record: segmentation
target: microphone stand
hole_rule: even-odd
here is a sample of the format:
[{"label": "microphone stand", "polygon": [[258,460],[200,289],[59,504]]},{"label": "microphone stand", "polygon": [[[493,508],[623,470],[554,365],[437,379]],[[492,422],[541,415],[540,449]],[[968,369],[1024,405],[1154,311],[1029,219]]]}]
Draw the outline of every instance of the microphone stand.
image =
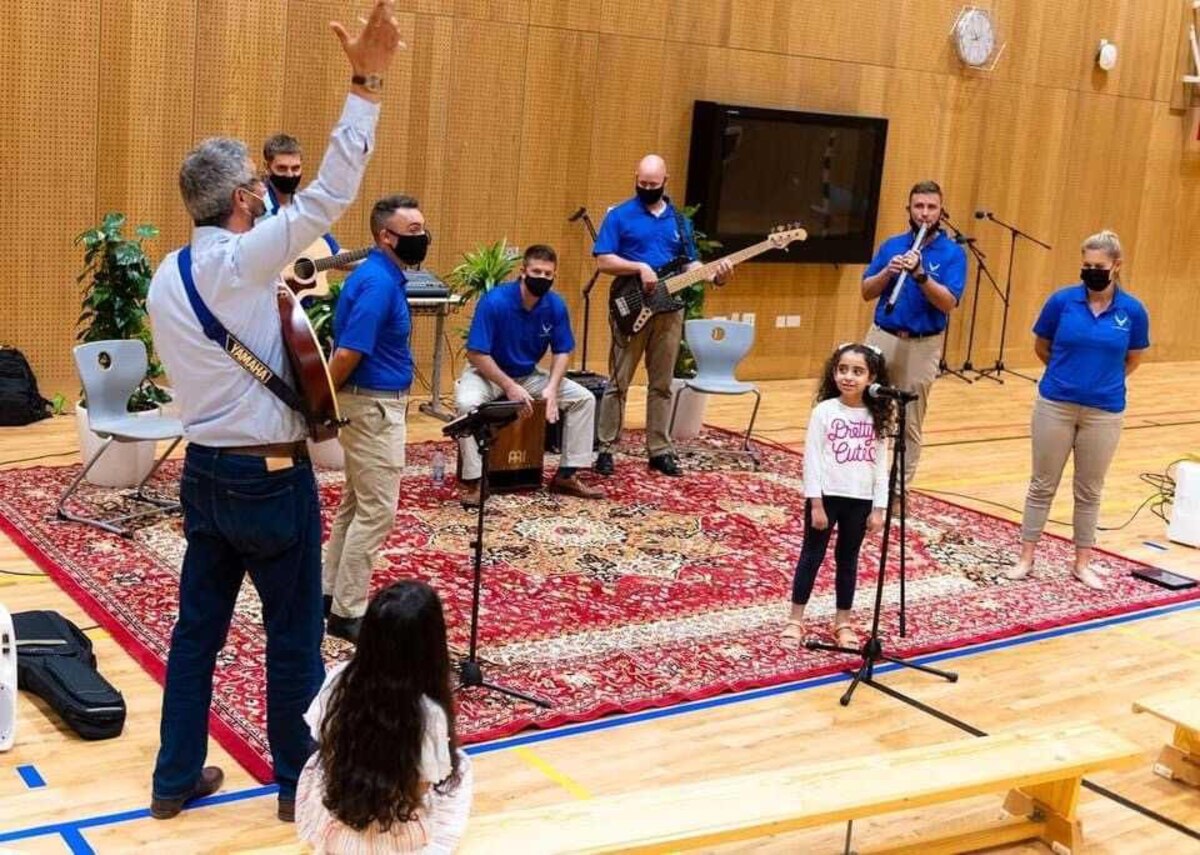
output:
[{"label": "microphone stand", "polygon": [[[590,295],[600,275],[598,266],[582,289],[584,304],[582,331],[582,337],[583,341],[581,359],[581,371],[587,372],[588,345],[590,318]],[[585,207],[580,207],[567,221],[572,222],[582,219],[590,235],[593,245],[597,237],[597,232]]]},{"label": "microphone stand", "polygon": [[[971,378],[967,377],[963,372],[970,369],[965,366],[962,370],[951,369],[946,360],[951,316],[947,312],[947,321],[943,336],[943,346],[938,367],[938,377],[950,374],[969,384],[973,382]],[[949,217],[943,213],[942,223],[950,229],[955,235],[954,241],[960,245],[965,244],[972,249],[975,239],[967,236],[952,223]],[[968,355],[970,351],[970,344],[968,344]]]},{"label": "microphone stand", "polygon": [[[912,701],[896,690],[878,683],[874,679],[875,664],[880,660],[934,675],[950,682],[957,682],[958,674],[911,662],[885,654],[880,634],[880,624],[894,503],[889,501],[886,509],[882,536],[872,625],[870,636],[860,649],[811,641],[804,642],[808,650],[822,650],[860,656],[862,660],[840,702],[842,706],[848,706],[859,683],[864,683],[907,702]],[[901,586],[900,634],[904,637],[904,593],[906,500],[904,467],[906,452],[905,432],[907,403],[917,398],[916,394],[906,394],[897,398],[898,426],[894,441],[894,452],[889,475],[889,497],[899,495],[900,574]]]},{"label": "microphone stand", "polygon": [[1037,379],[1007,368],[1003,362],[1011,294],[1013,268],[1017,238],[1024,238],[1048,250],[1053,249],[1050,245],[997,218],[990,212],[985,212],[983,217],[1010,231],[1010,246],[1009,261],[1005,288],[1002,300],[1003,307],[1001,336],[997,358],[993,367],[975,371],[981,377],[987,377],[1003,384],[1002,374],[1007,373],[1035,383]]}]

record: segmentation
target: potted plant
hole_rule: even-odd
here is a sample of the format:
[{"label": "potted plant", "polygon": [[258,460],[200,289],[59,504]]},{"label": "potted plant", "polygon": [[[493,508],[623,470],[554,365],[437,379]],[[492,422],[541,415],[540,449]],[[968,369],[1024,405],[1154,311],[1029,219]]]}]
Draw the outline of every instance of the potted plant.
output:
[{"label": "potted plant", "polygon": [[[685,439],[697,436],[702,428],[707,395],[691,390],[680,399],[671,436],[676,439]],[[696,376],[696,362],[685,337],[681,338],[672,381],[672,394],[673,400],[685,385],[684,380]],[[676,296],[684,304],[683,315],[684,324],[688,320],[704,317],[705,283],[696,283],[678,292]],[[717,254],[723,245],[718,241],[710,239],[703,232],[694,230],[693,217],[699,206],[693,205],[681,208],[682,215],[692,224],[697,250],[701,260],[705,261]]]},{"label": "potted plant", "polygon": [[473,299],[480,298],[494,287],[507,280],[517,266],[520,258],[520,249],[507,243],[506,237],[463,254],[459,264],[452,269],[449,276],[449,284],[454,291],[463,297],[463,307]]},{"label": "potted plant", "polygon": [[[331,282],[328,293],[322,296],[309,298],[305,303],[305,310],[321,348],[327,360],[332,356],[333,342],[333,316],[343,282]],[[319,442],[307,440],[311,460],[318,466],[331,469],[344,469],[344,452],[337,437]]]},{"label": "potted plant", "polygon": [[[73,243],[84,247],[84,267],[75,282],[83,284],[77,341],[84,342],[123,339],[139,339],[146,344],[149,365],[145,377],[126,405],[131,412],[159,417],[162,405],[172,400],[166,390],[154,382],[164,374],[161,365],[154,354],[150,330],[147,323],[146,298],[153,270],[145,251],[145,241],[158,236],[158,228],[148,224],[138,225],[133,238],[126,238],[123,233],[126,216],[110,211],[99,225],[77,235]],[[87,476],[90,483],[113,487],[135,486],[145,477],[155,462],[156,442],[113,444]],[[87,427],[86,401],[81,400],[75,409],[82,457],[86,462],[104,442]]]}]

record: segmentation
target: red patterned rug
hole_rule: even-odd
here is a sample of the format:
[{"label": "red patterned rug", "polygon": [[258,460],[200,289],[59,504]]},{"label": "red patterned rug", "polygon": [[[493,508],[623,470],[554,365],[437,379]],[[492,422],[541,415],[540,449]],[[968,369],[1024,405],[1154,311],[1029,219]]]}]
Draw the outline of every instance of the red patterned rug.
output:
[{"label": "red patterned rug", "polygon": [[[641,435],[630,434],[605,501],[584,501],[541,493],[498,496],[489,502],[480,650],[487,678],[554,703],[549,711],[474,688],[460,695],[463,740],[489,740],[533,726],[544,727],[810,677],[845,667],[852,659],[785,645],[779,638],[802,536],[802,456],[781,447],[763,447],[760,472],[709,451],[685,461],[689,477],[674,480],[649,472],[639,452]],[[907,586],[908,638],[896,638],[897,585],[889,579],[885,628],[891,654],[912,655],[1197,597],[1198,592],[1173,593],[1128,576],[1137,563],[1107,554],[1097,560],[1110,572],[1108,589],[1094,592],[1069,578],[1070,543],[1047,536],[1033,577],[1012,583],[1000,574],[1018,551],[1017,525],[919,494],[910,503]],[[12,470],[0,473],[0,526],[160,682],[176,609],[177,581],[184,545],[178,518],[143,527],[129,540],[52,518],[56,500],[76,467]],[[475,516],[459,507],[453,483],[435,488],[428,468],[436,443],[410,446],[395,528],[378,558],[375,585],[412,575],[433,583],[445,601],[454,649],[467,646],[472,577],[469,550]],[[264,708],[263,635],[253,586],[246,585],[217,671],[211,723],[215,737],[256,776],[270,779]],[[863,550],[855,616],[866,626],[873,601],[879,540],[870,537]],[[825,631],[832,615],[832,570],[821,573],[809,611],[815,631]],[[323,472],[320,481],[326,528],[340,497],[341,473]],[[84,506],[120,506],[114,492],[92,487],[82,492]],[[325,653],[329,661],[349,656],[349,645],[327,639]],[[708,431],[707,448],[734,447],[735,438]],[[173,489],[178,463],[161,476],[164,489]]]}]

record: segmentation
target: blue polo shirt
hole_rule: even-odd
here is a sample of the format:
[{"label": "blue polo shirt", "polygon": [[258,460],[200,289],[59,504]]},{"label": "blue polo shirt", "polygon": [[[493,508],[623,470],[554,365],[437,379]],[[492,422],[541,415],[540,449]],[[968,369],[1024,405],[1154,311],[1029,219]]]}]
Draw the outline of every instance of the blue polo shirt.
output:
[{"label": "blue polo shirt", "polygon": [[1118,287],[1109,306],[1097,316],[1088,305],[1086,287],[1081,283],[1062,288],[1048,298],[1033,328],[1034,335],[1051,341],[1050,359],[1039,385],[1040,394],[1048,400],[1082,405],[1116,413],[1124,412],[1126,404],[1125,361],[1128,351],[1146,349],[1150,343],[1148,314],[1140,301]]},{"label": "blue polo shirt", "polygon": [[[614,254],[630,261],[646,263],[657,270],[682,256],[693,262],[698,259],[693,230],[687,218],[676,215],[676,209],[669,200],[658,217],[651,213],[636,196],[611,208],[605,216],[593,247],[593,255]],[[684,226],[682,235],[679,226],[681,221]]]},{"label": "blue polo shirt", "polygon": [[474,313],[466,344],[468,350],[490,355],[504,373],[516,380],[533,373],[537,364],[549,348],[554,354],[569,353],[575,346],[566,304],[562,297],[552,290],[543,295],[530,310],[525,310],[521,297],[520,282],[514,281],[496,286],[481,298]]},{"label": "blue polo shirt", "polygon": [[[874,318],[875,323],[884,330],[904,331],[914,335],[927,335],[943,331],[947,323],[947,315],[928,301],[918,284],[909,277],[903,286],[891,313],[886,312],[887,302],[896,280],[884,290],[877,303]],[[953,295],[957,303],[961,298],[965,285],[967,270],[966,253],[940,229],[936,237],[922,252],[922,262],[925,272],[934,280],[948,289]],[[911,250],[915,236],[910,230],[884,240],[863,276],[864,279],[874,276],[885,268],[892,257]]]},{"label": "blue polo shirt", "polygon": [[347,379],[346,384],[386,391],[408,390],[413,380],[413,362],[410,347],[411,320],[405,292],[406,279],[400,268],[377,246],[346,279],[335,307],[333,325],[335,345],[362,353],[362,359]]}]

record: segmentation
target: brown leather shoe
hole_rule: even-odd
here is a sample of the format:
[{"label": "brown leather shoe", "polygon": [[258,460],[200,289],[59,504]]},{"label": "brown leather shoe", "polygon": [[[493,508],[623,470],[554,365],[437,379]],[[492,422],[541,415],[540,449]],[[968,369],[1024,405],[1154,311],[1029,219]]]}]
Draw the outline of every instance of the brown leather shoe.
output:
[{"label": "brown leather shoe", "polygon": [[460,502],[464,508],[477,508],[480,503],[480,480],[463,482],[463,486],[467,488],[460,496]]},{"label": "brown leather shoe", "polygon": [[277,816],[280,821],[287,823],[291,823],[295,822],[295,798],[286,798],[281,796],[278,800],[277,809]]},{"label": "brown leather shoe", "polygon": [[152,798],[150,806],[150,814],[157,819],[169,819],[177,816],[188,802],[213,794],[222,786],[224,778],[223,772],[220,767],[211,766],[203,768],[200,776],[189,793],[177,798]]},{"label": "brown leather shoe", "polygon": [[605,497],[604,491],[597,488],[590,487],[579,480],[577,475],[572,474],[569,478],[564,478],[557,476],[552,479],[549,485],[549,491],[556,494],[567,495],[587,499],[601,499]]}]

